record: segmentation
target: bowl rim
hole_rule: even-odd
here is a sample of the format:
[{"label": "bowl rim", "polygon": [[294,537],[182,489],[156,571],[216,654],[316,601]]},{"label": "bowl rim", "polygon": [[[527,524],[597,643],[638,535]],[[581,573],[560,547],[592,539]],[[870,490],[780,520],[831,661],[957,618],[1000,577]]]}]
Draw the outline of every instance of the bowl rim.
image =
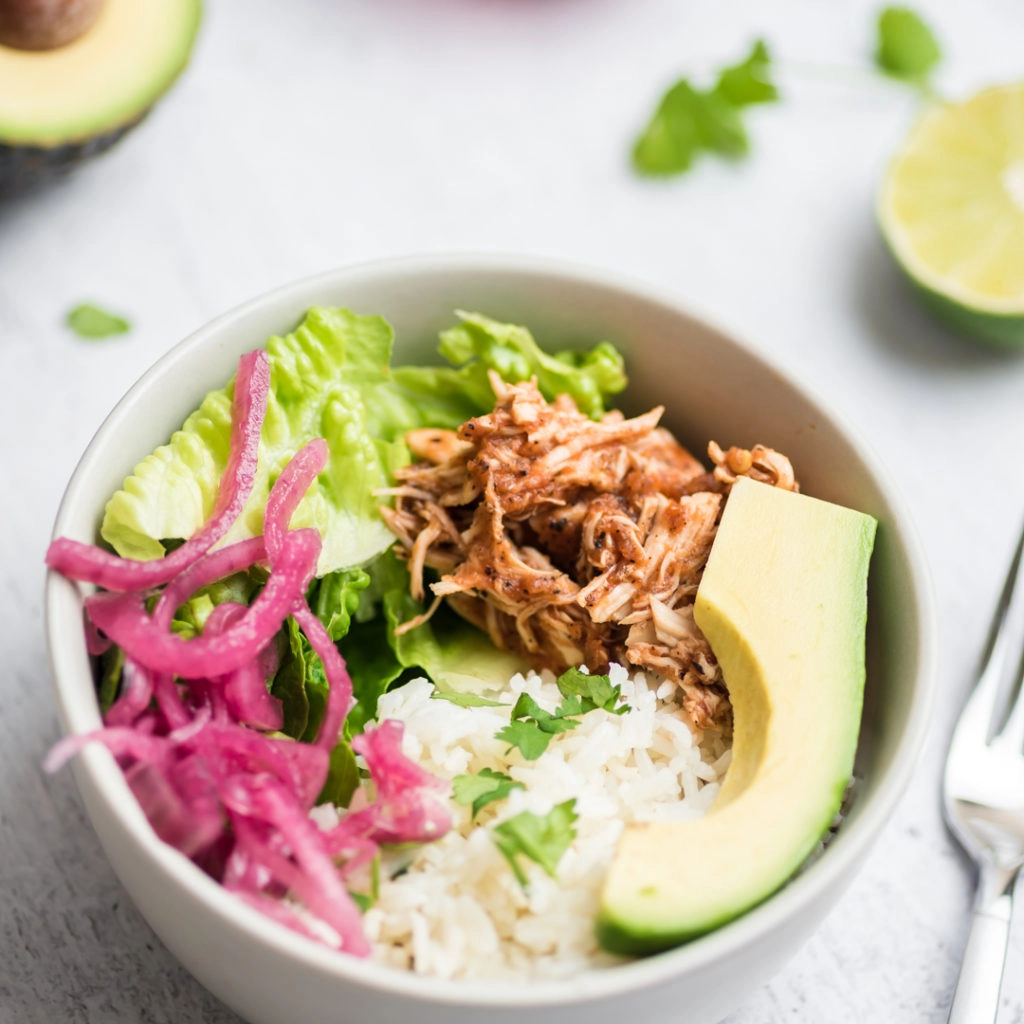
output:
[{"label": "bowl rim", "polygon": [[[124,394],[90,440],[73,473],[59,505],[52,536],[68,535],[70,523],[93,522],[95,510],[81,508],[77,493],[142,394],[168,370],[244,318],[306,296],[325,290],[366,279],[378,282],[440,272],[478,274],[482,270],[515,278],[545,277],[615,293],[650,304],[727,340],[755,363],[785,380],[817,414],[834,426],[854,448],[895,514],[897,536],[910,569],[910,589],[918,607],[917,668],[908,720],[885,776],[825,854],[758,906],[707,935],[657,955],[563,979],[530,979],[530,983],[439,979],[348,956],[292,932],[237,899],[188,859],[156,836],[131,793],[111,753],[99,744],[88,744],[76,758],[75,773],[83,773],[108,812],[144,857],[154,863],[169,885],[183,886],[211,913],[279,956],[300,961],[308,968],[369,990],[435,1003],[510,1008],[585,1002],[622,995],[701,970],[721,958],[760,941],[803,908],[820,901],[850,878],[903,793],[925,742],[935,695],[937,632],[934,594],[920,539],[895,481],[857,431],[797,375],[748,342],[743,334],[679,301],[666,290],[615,271],[550,258],[496,253],[459,252],[400,256],[343,266],[293,281],[249,299],[203,325],[166,351]],[[82,643],[73,650],[55,630],[74,604],[80,617],[80,590],[51,569],[47,571],[44,597],[45,631],[52,678],[65,734],[85,732],[99,724],[98,710],[80,691]]]}]

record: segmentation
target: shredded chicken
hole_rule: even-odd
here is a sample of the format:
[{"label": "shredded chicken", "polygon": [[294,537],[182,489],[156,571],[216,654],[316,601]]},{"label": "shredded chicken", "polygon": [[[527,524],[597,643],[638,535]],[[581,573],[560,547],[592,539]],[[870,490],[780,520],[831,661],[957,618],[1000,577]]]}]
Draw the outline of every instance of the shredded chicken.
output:
[{"label": "shredded chicken", "polygon": [[441,577],[429,585],[435,599],[445,598],[455,611],[488,633],[495,645],[518,652],[535,667],[559,671],[581,663],[598,672],[613,661],[656,672],[681,686],[684,709],[696,728],[731,728],[731,711],[718,664],[693,618],[693,602],[728,492],[739,475],[796,491],[793,469],[785,456],[759,445],[750,450],[709,445],[710,473],[659,424],[662,407],[628,420],[618,411],[590,421],[565,394],[548,404],[533,381],[510,385],[491,375],[497,401],[494,412],[465,422],[458,431],[417,430],[405,439],[418,461],[398,471],[393,506],[381,510],[400,543],[410,571],[412,595],[425,598],[427,569]]}]

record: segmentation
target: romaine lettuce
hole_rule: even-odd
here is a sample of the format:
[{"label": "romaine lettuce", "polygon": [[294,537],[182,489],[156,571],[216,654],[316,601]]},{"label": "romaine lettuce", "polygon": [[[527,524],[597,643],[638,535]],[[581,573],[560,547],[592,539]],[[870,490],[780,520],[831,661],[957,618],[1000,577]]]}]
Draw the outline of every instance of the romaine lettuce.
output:
[{"label": "romaine lettuce", "polygon": [[[493,394],[486,374],[493,368],[508,382],[535,377],[548,399],[565,391],[591,417],[603,413],[605,398],[626,386],[622,358],[605,342],[588,351],[545,355],[525,328],[504,324],[477,314],[462,313],[460,324],[442,333],[440,351],[455,366],[389,368],[393,338],[391,326],[379,316],[360,316],[342,308],[313,307],[295,332],[270,339],[271,389],[261,442],[257,480],[248,504],[224,543],[261,533],[264,504],[271,485],[293,453],[312,437],[324,436],[331,450],[330,464],[296,510],[293,526],[315,526],[324,538],[318,574],[368,563],[393,541],[379,514],[375,491],[389,484],[392,472],[409,458],[402,436],[417,427],[454,427],[493,408]],[[142,461],[107,505],[100,534],[119,554],[144,560],[163,556],[166,541],[190,537],[210,515],[227,460],[233,383],[210,393],[170,441]]]},{"label": "romaine lettuce", "polygon": [[[319,574],[368,562],[394,540],[378,512],[379,499],[372,492],[388,484],[394,469],[408,458],[401,436],[416,420],[408,404],[392,402],[394,388],[388,366],[393,336],[390,326],[381,317],[356,315],[345,309],[313,308],[294,333],[270,339],[271,389],[262,435],[256,483],[246,507],[224,542],[259,534],[269,488],[291,456],[312,437],[325,437],[331,452],[330,464],[302,501],[291,524],[316,527],[324,540],[318,570]],[[211,513],[228,454],[232,389],[234,384],[210,393],[169,442],[144,459],[108,504],[100,534],[121,555],[145,559],[162,556],[164,539],[190,537]]]},{"label": "romaine lettuce", "polygon": [[563,392],[572,397],[581,411],[593,419],[599,418],[606,410],[606,398],[622,391],[627,383],[622,356],[608,342],[601,342],[588,351],[564,351],[551,356],[540,349],[529,330],[524,327],[501,323],[479,314],[459,311],[460,324],[441,333],[440,353],[456,365],[478,360],[482,368],[495,370],[506,382],[520,382],[536,376],[539,389],[549,401]]}]

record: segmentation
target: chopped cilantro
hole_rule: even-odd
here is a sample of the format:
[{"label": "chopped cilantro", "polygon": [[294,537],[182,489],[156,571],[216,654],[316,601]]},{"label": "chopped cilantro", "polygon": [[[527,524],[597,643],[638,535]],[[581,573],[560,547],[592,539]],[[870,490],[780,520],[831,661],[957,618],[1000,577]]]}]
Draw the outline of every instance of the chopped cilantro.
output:
[{"label": "chopped cilantro", "polygon": [[[608,675],[588,674],[575,667],[571,667],[558,678],[557,686],[564,699],[558,711],[560,715],[580,715],[599,708],[620,715],[629,710],[629,705],[616,706],[621,699],[621,686],[612,686]],[[570,707],[578,707],[578,710],[570,710]],[[577,705],[570,704],[575,700]]]},{"label": "chopped cilantro", "polygon": [[456,776],[452,781],[453,800],[462,805],[471,805],[473,819],[487,804],[506,798],[513,788],[524,788],[523,784],[500,772],[485,767],[477,774],[464,774]]},{"label": "chopped cilantro", "polygon": [[510,724],[496,733],[496,738],[507,741],[511,747],[518,747],[525,760],[537,760],[547,748],[553,735],[576,728],[578,717],[599,708],[615,714],[622,714],[629,710],[628,705],[616,706],[621,698],[620,687],[612,686],[608,675],[590,675],[577,668],[570,668],[558,678],[557,684],[563,700],[554,713],[543,710],[528,693],[521,693],[512,709]]},{"label": "chopped cilantro", "polygon": [[525,888],[529,881],[518,858],[525,857],[535,862],[551,877],[555,877],[558,863],[576,836],[574,824],[578,817],[575,811],[575,800],[571,799],[554,807],[547,815],[541,816],[528,812],[523,812],[494,827],[491,832],[495,844],[506,859],[520,884]]},{"label": "chopped cilantro", "polygon": [[535,760],[541,756],[547,748],[552,734],[541,730],[537,723],[531,720],[524,721],[512,721],[508,726],[504,727],[495,734],[496,738],[508,742],[511,748],[516,746],[526,760]]},{"label": "chopped cilantro", "polygon": [[536,760],[546,750],[552,735],[574,729],[579,723],[573,719],[562,716],[557,711],[553,714],[542,709],[530,695],[522,692],[512,710],[510,724],[497,732],[496,738],[507,741],[511,747],[518,747],[526,760]]}]

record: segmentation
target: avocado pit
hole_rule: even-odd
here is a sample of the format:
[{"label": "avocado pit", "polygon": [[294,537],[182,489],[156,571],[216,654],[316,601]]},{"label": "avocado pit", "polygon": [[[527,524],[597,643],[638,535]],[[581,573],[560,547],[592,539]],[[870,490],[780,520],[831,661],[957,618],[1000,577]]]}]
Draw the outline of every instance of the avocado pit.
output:
[{"label": "avocado pit", "polygon": [[201,0],[0,0],[0,198],[22,193],[62,175],[109,148],[142,119],[169,88],[188,63],[201,17]]},{"label": "avocado pit", "polygon": [[0,0],[0,45],[26,51],[45,51],[60,48],[76,40],[92,27],[99,14],[104,0]]}]

